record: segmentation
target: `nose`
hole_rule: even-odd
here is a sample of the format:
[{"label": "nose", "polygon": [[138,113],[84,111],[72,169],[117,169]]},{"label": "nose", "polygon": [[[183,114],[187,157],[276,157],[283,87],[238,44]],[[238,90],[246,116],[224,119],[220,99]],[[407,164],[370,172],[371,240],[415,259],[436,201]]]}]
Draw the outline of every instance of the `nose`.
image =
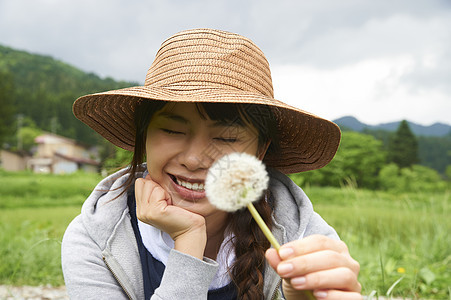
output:
[{"label": "nose", "polygon": [[183,152],[181,153],[179,162],[189,171],[206,170],[208,169],[219,155],[220,151],[215,145],[204,138],[198,137],[199,138],[192,139],[187,144]]}]

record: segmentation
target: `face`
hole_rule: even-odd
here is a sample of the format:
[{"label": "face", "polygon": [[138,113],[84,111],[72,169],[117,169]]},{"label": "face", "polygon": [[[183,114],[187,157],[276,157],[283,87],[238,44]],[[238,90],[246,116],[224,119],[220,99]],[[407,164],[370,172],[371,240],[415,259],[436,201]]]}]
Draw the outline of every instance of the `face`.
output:
[{"label": "face", "polygon": [[202,215],[206,217],[220,212],[211,205],[206,197],[204,189],[204,183],[209,167],[219,158],[226,154],[234,152],[244,152],[254,155],[262,159],[265,151],[258,151],[258,134],[256,129],[250,125],[240,125],[236,122],[226,123],[226,124],[208,119],[206,114],[201,114],[194,103],[175,103],[168,104],[154,114],[148,126],[146,143],[147,165],[151,178],[169,192],[172,198],[172,204]]}]

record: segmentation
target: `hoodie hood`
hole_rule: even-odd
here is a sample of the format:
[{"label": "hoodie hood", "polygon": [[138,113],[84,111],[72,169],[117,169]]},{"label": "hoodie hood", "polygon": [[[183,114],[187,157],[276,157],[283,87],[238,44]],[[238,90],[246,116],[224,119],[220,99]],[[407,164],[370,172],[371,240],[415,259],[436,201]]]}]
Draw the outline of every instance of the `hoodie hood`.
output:
[{"label": "hoodie hood", "polygon": [[289,178],[285,175],[274,169],[269,169],[270,180],[269,187],[271,193],[274,199],[274,210],[273,215],[275,227],[281,232],[283,240],[280,242],[285,243],[292,240],[298,239],[303,237],[311,218],[313,214],[313,208],[311,203],[304,191],[300,188]]},{"label": "hoodie hood", "polygon": [[[105,249],[107,243],[119,221],[129,212],[127,204],[127,192],[123,192],[125,182],[129,179],[128,169],[123,169],[105,178],[98,184],[82,206],[81,215],[83,223],[94,241],[99,245],[100,249]],[[142,172],[139,172],[136,177],[144,176]]]}]

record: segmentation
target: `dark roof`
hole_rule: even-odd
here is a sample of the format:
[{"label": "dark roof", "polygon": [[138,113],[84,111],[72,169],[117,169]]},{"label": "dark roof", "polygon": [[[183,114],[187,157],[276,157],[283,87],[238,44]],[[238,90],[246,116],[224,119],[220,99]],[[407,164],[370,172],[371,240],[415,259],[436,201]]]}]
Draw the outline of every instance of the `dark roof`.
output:
[{"label": "dark roof", "polygon": [[86,164],[98,166],[100,163],[96,161],[91,159],[79,158],[67,156],[57,152],[55,152],[54,155],[58,157],[60,157],[66,160],[71,161],[82,164]]}]

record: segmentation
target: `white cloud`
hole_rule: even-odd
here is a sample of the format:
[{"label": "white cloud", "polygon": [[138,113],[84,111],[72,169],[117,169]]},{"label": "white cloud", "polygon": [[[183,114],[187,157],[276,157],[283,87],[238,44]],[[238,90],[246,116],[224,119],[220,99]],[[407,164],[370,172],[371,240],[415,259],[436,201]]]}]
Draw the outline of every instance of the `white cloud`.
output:
[{"label": "white cloud", "polygon": [[[353,113],[366,122],[374,123],[405,118],[422,123],[437,121],[451,123],[451,118],[443,115],[450,110],[451,86],[451,2],[447,0],[386,0],[372,1],[350,0],[281,0],[276,3],[271,0],[195,0],[189,1],[171,0],[165,1],[113,0],[0,0],[0,44],[52,56],[90,72],[119,79],[143,82],[147,71],[161,42],[174,33],[187,28],[211,27],[240,33],[252,39],[265,53],[273,68],[275,90],[281,99],[297,103],[306,109],[329,118],[334,118]],[[429,106],[416,109],[425,99]],[[385,111],[379,107],[392,107]],[[299,91],[292,89],[299,86]]]},{"label": "white cloud", "polygon": [[438,121],[449,123],[450,119],[449,114],[451,110],[451,102],[448,95],[438,90],[424,90],[420,92],[413,92],[408,86],[400,82],[401,78],[413,68],[413,57],[405,56],[392,59],[369,60],[331,70],[320,69],[309,66],[273,66],[273,79],[276,98],[289,104],[326,118],[333,119],[348,115],[352,115],[369,124],[377,124],[383,122],[390,122],[405,119],[427,125]]}]

